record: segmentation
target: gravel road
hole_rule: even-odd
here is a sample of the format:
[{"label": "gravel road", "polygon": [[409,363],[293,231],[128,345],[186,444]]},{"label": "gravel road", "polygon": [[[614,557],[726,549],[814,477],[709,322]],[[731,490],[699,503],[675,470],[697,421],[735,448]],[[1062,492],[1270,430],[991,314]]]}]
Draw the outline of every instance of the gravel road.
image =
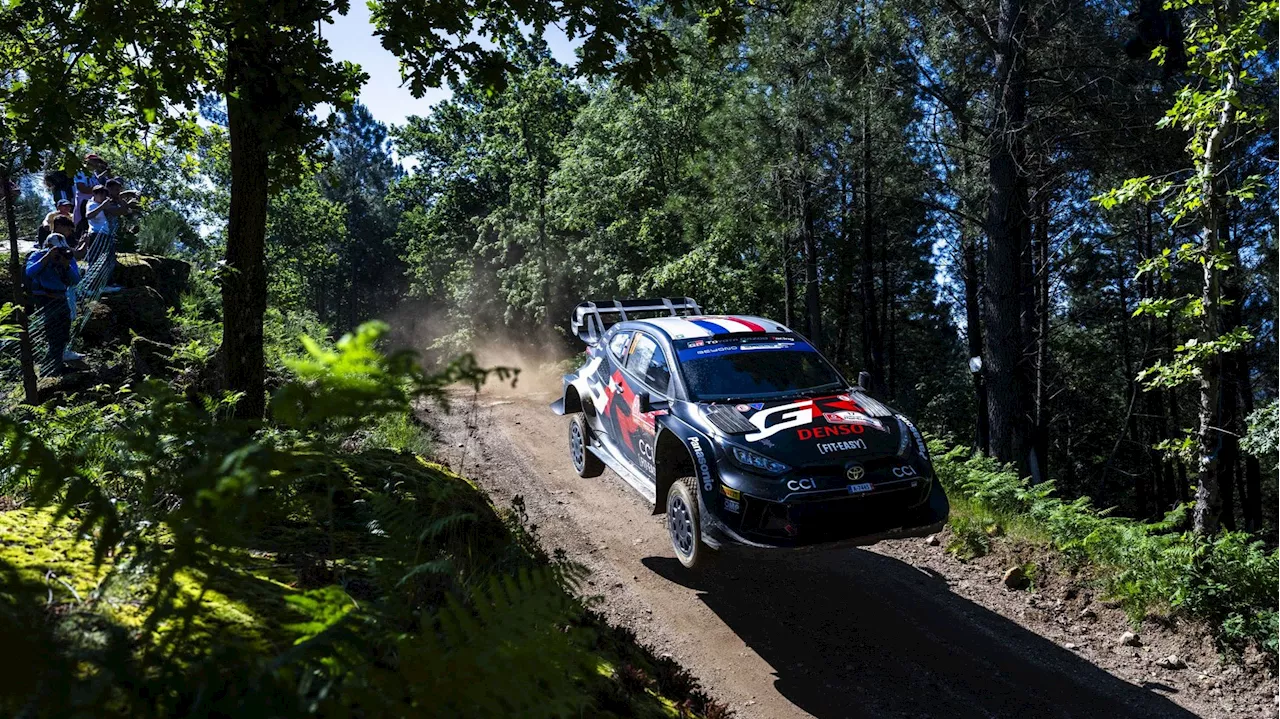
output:
[{"label": "gravel road", "polygon": [[[1222,667],[1192,666],[1179,672],[1154,673],[1152,648],[1115,647],[1116,621],[1091,619],[1092,628],[1053,619],[1081,609],[1053,599],[1051,581],[1035,595],[1005,590],[994,567],[962,563],[917,539],[859,549],[794,552],[719,553],[707,568],[689,573],[674,560],[663,524],[612,471],[592,480],[579,479],[568,462],[566,418],[555,417],[546,406],[551,398],[458,394],[451,414],[430,408],[421,414],[437,435],[439,459],[479,482],[500,507],[520,495],[547,551],[562,550],[592,571],[586,593],[602,597],[600,608],[611,621],[631,627],[642,641],[687,666],[710,692],[745,718],[837,717],[1275,717],[1273,690],[1252,680],[1246,692],[1221,684]],[[1119,613],[1095,602],[1098,612]],[[1056,602],[1053,610],[1036,605]]]}]

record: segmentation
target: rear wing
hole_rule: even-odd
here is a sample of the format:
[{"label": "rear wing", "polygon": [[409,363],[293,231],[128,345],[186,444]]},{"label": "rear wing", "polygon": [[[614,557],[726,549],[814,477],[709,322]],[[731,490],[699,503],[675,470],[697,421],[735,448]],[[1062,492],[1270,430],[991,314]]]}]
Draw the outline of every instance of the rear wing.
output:
[{"label": "rear wing", "polygon": [[579,304],[574,308],[571,324],[572,332],[590,346],[596,344],[607,329],[618,322],[655,316],[665,316],[698,315],[702,313],[696,301],[688,297],[668,298],[587,301]]}]

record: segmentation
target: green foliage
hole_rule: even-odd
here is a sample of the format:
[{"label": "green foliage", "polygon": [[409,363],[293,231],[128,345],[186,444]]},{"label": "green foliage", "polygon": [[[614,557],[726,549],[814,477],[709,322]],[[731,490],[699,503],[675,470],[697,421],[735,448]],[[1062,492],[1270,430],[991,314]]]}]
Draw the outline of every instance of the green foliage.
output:
[{"label": "green foliage", "polygon": [[1241,441],[1241,448],[1255,456],[1264,459],[1270,459],[1274,464],[1275,456],[1280,450],[1280,402],[1273,398],[1269,404],[1254,411],[1247,419],[1248,431],[1245,437]]},{"label": "green foliage", "polygon": [[1250,641],[1274,656],[1277,650],[1277,587],[1274,576],[1280,569],[1280,552],[1266,550],[1263,543],[1242,532],[1226,532],[1208,538],[1186,530],[1187,508],[1182,506],[1158,522],[1146,523],[1116,516],[1092,506],[1088,496],[1069,501],[1057,497],[1051,482],[1033,485],[1008,468],[960,446],[949,448],[935,440],[930,447],[939,479],[957,501],[951,524],[956,553],[963,557],[977,555],[988,548],[982,526],[995,517],[1032,523],[1042,532],[1048,543],[1070,561],[1088,568],[1101,586],[1121,603],[1135,620],[1156,609],[1178,612],[1209,622],[1224,649],[1237,651]]},{"label": "green foliage", "polygon": [[1186,317],[1202,319],[1202,333],[1176,346],[1172,361],[1158,361],[1140,372],[1139,379],[1152,387],[1173,387],[1198,379],[1204,367],[1215,357],[1239,350],[1255,339],[1246,327],[1229,327],[1222,333],[1215,317],[1205,317],[1216,306],[1226,306],[1229,302],[1218,295],[1217,275],[1232,269],[1236,260],[1220,244],[1221,209],[1229,198],[1249,198],[1266,182],[1261,175],[1245,176],[1229,191],[1220,179],[1226,163],[1220,154],[1229,132],[1256,132],[1270,122],[1267,107],[1245,92],[1259,80],[1249,69],[1268,48],[1263,28],[1274,21],[1278,6],[1274,0],[1255,0],[1228,7],[1217,0],[1174,0],[1165,4],[1175,10],[1190,10],[1186,32],[1190,71],[1196,79],[1178,89],[1174,102],[1158,125],[1163,128],[1175,128],[1187,136],[1185,151],[1191,167],[1176,180],[1146,176],[1127,179],[1121,186],[1092,198],[1107,210],[1125,203],[1161,204],[1175,226],[1189,220],[1202,228],[1198,242],[1181,242],[1175,250],[1167,249],[1141,262],[1138,277],[1154,272],[1167,282],[1177,264],[1204,268],[1205,286],[1203,293],[1169,298],[1144,298],[1134,314],[1150,313],[1161,318],[1178,309]]},{"label": "green foliage", "polygon": [[984,556],[990,552],[991,545],[989,536],[985,530],[987,523],[984,518],[976,517],[966,514],[957,512],[950,521],[951,537],[945,550],[963,561],[965,561]]},{"label": "green foliage", "polygon": [[142,254],[169,256],[176,254],[178,247],[200,249],[203,244],[198,231],[184,216],[173,210],[166,208],[157,208],[145,214],[140,222],[137,236],[138,250]]},{"label": "green foliage", "polygon": [[[446,382],[481,382],[490,372],[462,359],[437,376],[424,373],[409,354],[382,356],[375,347],[386,328],[376,324],[362,327],[330,348],[308,339],[305,356],[287,360],[294,373],[275,395],[273,424],[255,432],[231,417],[236,397],[183,396],[157,381],[119,392],[112,404],[30,408],[0,415],[0,495],[29,508],[0,512],[0,640],[41,658],[29,671],[0,675],[0,713],[44,716],[107,715],[153,717],[247,713],[258,717],[327,714],[399,715],[405,711],[480,716],[576,716],[590,711],[612,680],[599,674],[591,621],[572,597],[581,569],[539,557],[518,521],[502,519],[474,485],[402,449],[344,449],[366,426],[382,427],[388,444],[406,441],[403,424],[413,401],[438,397]],[[57,601],[58,612],[42,618],[46,601]]]}]

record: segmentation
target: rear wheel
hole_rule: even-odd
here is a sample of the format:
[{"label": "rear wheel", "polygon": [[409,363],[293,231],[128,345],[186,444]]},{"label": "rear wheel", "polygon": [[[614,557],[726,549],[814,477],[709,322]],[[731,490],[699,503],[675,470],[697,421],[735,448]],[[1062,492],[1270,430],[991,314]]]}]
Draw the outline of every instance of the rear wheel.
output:
[{"label": "rear wheel", "polygon": [[574,467],[580,477],[587,478],[596,477],[603,473],[604,467],[603,463],[589,448],[591,431],[583,416],[580,412],[572,418],[569,430],[569,441],[571,457]]},{"label": "rear wheel", "polygon": [[691,569],[704,560],[709,548],[702,544],[700,510],[697,495],[696,478],[686,477],[674,481],[667,493],[666,512],[668,530],[675,555],[684,567]]}]

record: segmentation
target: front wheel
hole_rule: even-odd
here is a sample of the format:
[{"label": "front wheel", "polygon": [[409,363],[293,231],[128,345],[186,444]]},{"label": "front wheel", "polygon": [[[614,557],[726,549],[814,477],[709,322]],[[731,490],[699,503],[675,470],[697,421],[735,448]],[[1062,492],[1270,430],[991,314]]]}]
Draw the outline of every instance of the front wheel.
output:
[{"label": "front wheel", "polygon": [[666,506],[667,526],[675,555],[684,567],[692,569],[701,561],[709,550],[702,544],[700,510],[698,501],[696,480],[690,476],[675,480],[668,491]]},{"label": "front wheel", "polygon": [[572,418],[569,430],[569,441],[571,457],[574,467],[580,477],[587,478],[597,477],[603,473],[604,467],[603,463],[589,448],[591,433],[583,415],[579,413]]}]

